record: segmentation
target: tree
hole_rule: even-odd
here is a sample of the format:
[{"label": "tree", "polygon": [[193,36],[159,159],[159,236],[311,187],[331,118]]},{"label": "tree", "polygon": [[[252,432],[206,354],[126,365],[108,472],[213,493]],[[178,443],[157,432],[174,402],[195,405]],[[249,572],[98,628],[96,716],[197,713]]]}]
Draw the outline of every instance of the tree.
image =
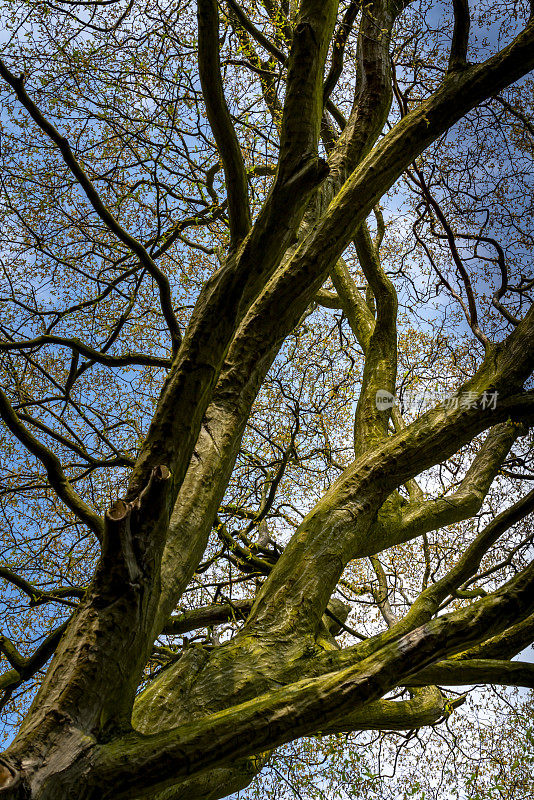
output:
[{"label": "tree", "polygon": [[4,422],[3,522],[5,601],[2,653],[9,667],[1,679],[5,708],[21,716],[19,731],[1,759],[0,798],[219,798],[248,785],[273,749],[319,732],[418,728],[446,718],[461,701],[444,687],[487,683],[534,688],[533,665],[511,660],[534,639],[534,579],[527,517],[534,507],[529,426],[533,420],[534,314],[530,266],[533,238],[526,216],[532,135],[529,70],[534,66],[534,16],[518,6],[469,9],[467,3],[344,2],[145,2],[23,2],[5,9],[2,212],[4,226],[1,414]]}]

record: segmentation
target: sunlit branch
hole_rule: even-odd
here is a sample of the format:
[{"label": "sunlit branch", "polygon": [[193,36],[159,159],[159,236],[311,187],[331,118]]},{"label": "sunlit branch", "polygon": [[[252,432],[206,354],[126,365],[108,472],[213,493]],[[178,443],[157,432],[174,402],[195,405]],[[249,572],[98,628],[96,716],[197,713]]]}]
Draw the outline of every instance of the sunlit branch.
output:
[{"label": "sunlit branch", "polygon": [[465,651],[458,656],[459,659],[511,659],[519,653],[534,641],[534,613],[521,621],[507,628],[501,633],[488,639],[480,644]]},{"label": "sunlit branch", "polygon": [[436,612],[441,602],[447,595],[452,593],[468,578],[476,572],[484,555],[488,552],[489,548],[511,527],[534,511],[534,489],[530,493],[500,514],[482,530],[446,575],[421,593],[405,617],[402,624],[409,627],[425,622],[430,616]]}]

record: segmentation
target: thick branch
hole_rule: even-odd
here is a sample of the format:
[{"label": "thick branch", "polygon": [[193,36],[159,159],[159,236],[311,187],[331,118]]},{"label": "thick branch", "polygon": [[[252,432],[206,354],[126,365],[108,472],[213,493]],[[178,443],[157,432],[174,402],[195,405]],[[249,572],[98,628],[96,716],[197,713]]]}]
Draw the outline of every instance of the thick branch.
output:
[{"label": "thick branch", "polygon": [[467,65],[467,54],[470,24],[470,17],[468,0],[453,0],[454,16],[454,24],[453,35],[449,59],[448,72],[464,69]]},{"label": "thick branch", "polygon": [[[250,616],[262,629],[285,630],[290,621],[290,629],[297,632],[296,615],[304,629],[312,630],[324,608],[346,563],[364,546],[376,513],[393,490],[436,462],[451,455],[485,428],[508,417],[510,408],[517,403],[528,413],[534,402],[534,396],[525,395],[507,402],[505,398],[514,385],[518,388],[531,372],[534,365],[534,306],[497,353],[491,353],[474,376],[457,392],[458,402],[455,409],[438,406],[398,433],[382,441],[370,452],[360,457],[340,477],[303,521],[297,533],[289,543],[263,586]],[[490,390],[497,390],[500,399],[495,410],[481,413],[476,401],[470,408],[465,398],[481,399]],[[284,615],[279,614],[281,602],[286,610]]]},{"label": "thick branch", "polygon": [[[359,226],[382,195],[425,146],[497,87],[508,84],[525,73],[534,62],[534,26],[532,22],[509,46],[484,64],[448,77],[439,91],[428,101],[397,124],[353,174],[321,220],[276,279],[270,282],[242,329],[258,347],[254,360],[261,360],[288,334],[323,283],[326,273],[337,260]],[[131,492],[135,493],[144,481],[158,457],[170,465],[178,487],[182,481],[214,383],[240,314],[274,268],[288,244],[308,193],[323,177],[314,167],[304,168],[271,196],[246,241],[238,263],[230,264],[207,285],[200,298],[181,353],[164,391],[150,431],[132,477]],[[306,191],[296,209],[295,191],[305,186]],[[215,317],[219,320],[215,338],[212,321]],[[180,453],[171,445],[180,441]]]},{"label": "thick branch", "polygon": [[445,576],[421,593],[401,623],[401,627],[408,629],[429,619],[438,609],[441,602],[467,579],[476,572],[483,557],[492,545],[512,526],[526,517],[534,511],[534,489],[529,494],[500,514],[482,530],[471,544]]},{"label": "thick branch", "polygon": [[534,642],[534,615],[532,615],[509,627],[501,633],[462,653],[457,657],[460,659],[508,659],[512,658]]},{"label": "thick branch", "polygon": [[356,233],[354,241],[361,267],[375,298],[377,314],[373,330],[367,345],[362,385],[355,416],[354,438],[356,456],[362,454],[372,443],[387,435],[392,406],[380,407],[377,401],[378,393],[383,391],[394,395],[397,371],[397,334],[396,321],[398,305],[396,291],[383,269],[376,249],[372,241],[366,222],[364,221]]},{"label": "thick branch", "polygon": [[[373,0],[363,6],[358,39],[357,59],[358,65],[358,78],[356,83],[354,101],[350,116],[342,131],[330,159],[332,172],[341,183],[352,171],[375,143],[387,119],[392,97],[390,61],[390,42],[391,32],[396,19],[408,2],[391,3],[387,0]],[[334,52],[332,62],[333,67],[337,57]],[[332,79],[329,75],[329,85],[335,76],[335,70]],[[349,6],[347,14],[352,13]]]},{"label": "thick branch", "polygon": [[365,354],[375,325],[375,321],[362,295],[355,284],[344,260],[340,258],[331,269],[330,275],[337,293],[338,300],[347,318],[352,331]]},{"label": "thick branch", "polygon": [[305,162],[311,158],[316,158],[323,107],[322,81],[326,56],[336,18],[338,0],[302,0],[296,20],[288,63],[288,72],[280,139],[280,151],[278,179],[286,180],[302,167]]},{"label": "thick branch", "polygon": [[468,660],[448,660],[439,662],[409,678],[406,685],[413,686],[421,686],[431,683],[442,685],[450,685],[497,684],[509,686],[520,686],[534,689],[534,664],[527,662],[519,662],[500,660],[470,659]]},{"label": "thick branch", "polygon": [[131,789],[142,788],[224,763],[229,757],[236,758],[267,749],[320,729],[366,702],[379,698],[393,686],[403,682],[441,656],[453,653],[488,634],[501,630],[509,619],[528,612],[534,605],[534,564],[495,594],[468,608],[438,618],[395,641],[356,666],[318,678],[303,680],[261,697],[172,730],[148,736],[128,735],[109,746],[103,745],[97,754],[95,779],[101,788],[109,787],[112,775],[115,797],[126,796]]},{"label": "thick branch", "polygon": [[216,0],[199,0],[197,4],[198,32],[199,39],[198,46],[199,53],[198,58],[200,80],[208,118],[225,171],[231,241],[233,247],[237,245],[248,233],[251,223],[246,172],[240,146],[230,117],[223,90],[219,59],[219,22],[218,9]]},{"label": "thick branch", "polygon": [[[372,530],[372,545],[375,553],[390,546],[404,542],[439,528],[459,522],[478,513],[492,483],[516,438],[521,432],[522,428],[511,422],[499,425],[490,431],[457,490],[441,498],[426,500],[415,500],[405,504],[393,503],[381,509]],[[369,555],[367,551],[357,555]]]},{"label": "thick branch", "polygon": [[422,690],[414,692],[414,697],[408,700],[393,701],[389,700],[380,700],[366,704],[363,709],[348,714],[325,727],[324,733],[352,732],[358,730],[413,730],[421,727],[435,724],[446,715],[446,708],[447,702],[440,691],[434,686],[425,686]]}]

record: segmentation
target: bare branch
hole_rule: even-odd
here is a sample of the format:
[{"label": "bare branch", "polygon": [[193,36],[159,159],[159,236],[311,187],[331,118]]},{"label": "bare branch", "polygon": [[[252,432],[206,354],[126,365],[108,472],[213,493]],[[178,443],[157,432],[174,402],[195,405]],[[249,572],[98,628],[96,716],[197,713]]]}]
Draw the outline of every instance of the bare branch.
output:
[{"label": "bare branch", "polygon": [[77,605],[66,598],[73,597],[80,598],[84,596],[87,588],[64,586],[66,587],[58,587],[50,590],[35,586],[17,574],[5,567],[0,567],[0,577],[16,586],[30,598],[30,606],[37,606],[49,602],[56,602],[75,607]]},{"label": "bare branch", "polygon": [[0,413],[7,427],[16,437],[45,467],[50,484],[58,496],[75,515],[94,532],[101,541],[103,534],[103,519],[95,513],[73,489],[62,468],[58,457],[31,434],[18,417],[5,394],[0,389]]},{"label": "bare branch", "polygon": [[146,355],[141,353],[128,353],[124,355],[110,355],[105,352],[96,350],[75,338],[68,338],[48,334],[40,336],[30,340],[0,342],[0,352],[38,348],[48,344],[53,344],[66,347],[96,362],[112,367],[134,365],[168,368],[172,363],[169,359]]},{"label": "bare branch", "polygon": [[172,297],[168,279],[153,260],[142,244],[123,228],[102,201],[95,187],[74,155],[68,141],[43,115],[24,89],[24,81],[12,74],[0,59],[0,75],[13,89],[18,99],[38,126],[57,146],[65,163],[81,186],[93,208],[100,218],[117,237],[140,261],[157,283],[159,289],[162,312],[167,323],[173,344],[173,351],[177,349],[181,340],[181,333],[172,306]]}]

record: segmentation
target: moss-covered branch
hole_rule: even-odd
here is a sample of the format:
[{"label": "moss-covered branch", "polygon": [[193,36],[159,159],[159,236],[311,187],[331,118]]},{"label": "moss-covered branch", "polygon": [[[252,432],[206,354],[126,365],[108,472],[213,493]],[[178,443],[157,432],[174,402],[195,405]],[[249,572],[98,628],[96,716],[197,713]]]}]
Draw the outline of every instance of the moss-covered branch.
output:
[{"label": "moss-covered branch", "polygon": [[528,662],[484,659],[472,659],[460,660],[452,660],[441,661],[423,670],[410,678],[406,684],[410,686],[423,686],[430,682],[444,686],[484,684],[496,684],[508,686],[519,686],[529,688],[534,688],[534,664]]},{"label": "moss-covered branch", "polygon": [[465,609],[438,618],[390,643],[357,665],[322,677],[300,681],[261,697],[172,730],[148,736],[131,734],[101,747],[94,756],[94,775],[95,793],[106,789],[113,774],[115,797],[125,796],[133,788],[143,788],[224,763],[225,759],[244,756],[261,751],[322,728],[362,704],[379,698],[393,686],[400,683],[441,657],[455,653],[488,634],[501,631],[511,618],[528,613],[534,606],[534,564],[498,592]]},{"label": "moss-covered branch", "polygon": [[[378,510],[393,490],[431,465],[451,455],[483,429],[507,418],[514,407],[520,414],[532,414],[534,395],[526,394],[506,399],[508,393],[521,385],[534,366],[534,307],[521,323],[496,352],[491,352],[473,378],[459,389],[457,407],[438,406],[398,433],[384,440],[372,450],[359,458],[342,474],[317,505],[305,518],[266,581],[251,613],[251,620],[262,628],[273,626],[273,630],[299,630],[296,619],[309,631],[316,625],[346,563],[363,549]],[[495,410],[481,414],[475,404],[466,403],[461,397],[482,397],[487,391],[497,391],[500,398]],[[287,610],[281,618],[280,603]]]},{"label": "moss-covered branch", "polygon": [[381,509],[373,526],[369,543],[362,552],[356,551],[354,557],[378,552],[390,546],[408,541],[429,532],[471,517],[479,511],[490,487],[513,443],[525,429],[510,421],[496,426],[490,431],[458,488],[450,494],[439,498],[425,500],[414,498],[407,503],[393,502]]}]

